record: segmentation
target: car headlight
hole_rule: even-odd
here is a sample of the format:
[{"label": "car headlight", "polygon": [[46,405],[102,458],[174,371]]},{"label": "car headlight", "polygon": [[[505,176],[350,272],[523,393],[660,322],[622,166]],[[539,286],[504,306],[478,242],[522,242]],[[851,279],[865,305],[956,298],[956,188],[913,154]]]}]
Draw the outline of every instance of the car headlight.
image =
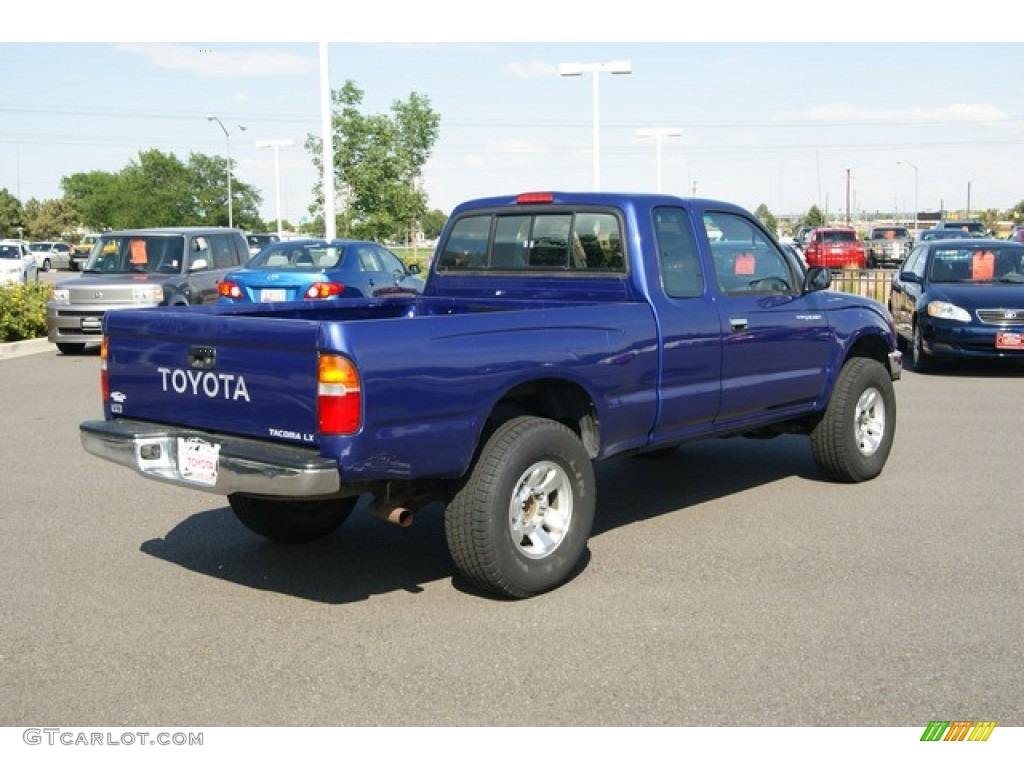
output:
[{"label": "car headlight", "polygon": [[928,304],[927,309],[927,314],[932,317],[948,320],[964,322],[971,322],[970,314],[964,309],[952,303],[939,301],[933,301]]},{"label": "car headlight", "polygon": [[51,299],[54,303],[67,304],[70,300],[70,290],[65,288],[54,288],[51,293]]},{"label": "car headlight", "polygon": [[132,296],[132,303],[140,305],[159,305],[163,300],[163,290],[162,286],[156,285],[150,286],[139,286],[133,287]]}]

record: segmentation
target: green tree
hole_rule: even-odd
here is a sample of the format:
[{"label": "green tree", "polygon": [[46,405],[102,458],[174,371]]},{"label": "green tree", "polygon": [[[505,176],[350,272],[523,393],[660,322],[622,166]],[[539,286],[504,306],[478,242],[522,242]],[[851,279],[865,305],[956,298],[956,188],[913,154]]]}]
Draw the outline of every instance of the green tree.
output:
[{"label": "green tree", "polygon": [[[226,168],[224,159],[192,153],[186,165],[174,155],[152,149],[140,152],[137,159],[117,173],[97,171],[76,174],[62,179],[62,189],[78,211],[85,226],[95,230],[208,224],[228,225]],[[233,221],[236,226],[257,229],[263,227],[257,211],[262,197],[249,185],[232,176]]]},{"label": "green tree", "polygon": [[61,239],[68,236],[76,227],[78,220],[78,213],[72,200],[67,197],[40,201],[33,198],[27,201],[24,207],[23,216],[26,238],[33,240],[50,240]]},{"label": "green tree", "polygon": [[[418,182],[439,133],[440,115],[431,109],[429,99],[414,92],[406,101],[393,102],[390,115],[381,114],[365,115],[359,110],[364,94],[352,81],[346,81],[341,88],[332,92],[334,165],[334,184],[345,203],[337,224],[338,234],[380,240],[407,239],[427,212],[427,196]],[[305,144],[322,179],[321,138],[310,135]],[[311,210],[314,216],[323,216],[323,191],[318,184],[314,189],[315,203]]]},{"label": "green tree", "polygon": [[438,238],[448,218],[441,210],[433,209],[425,213],[420,221],[420,228],[426,238],[432,240]]},{"label": "green tree", "polygon": [[0,237],[13,238],[20,238],[19,229],[24,227],[23,218],[23,207],[20,201],[4,187],[0,192]]},{"label": "green tree", "polygon": [[1017,224],[1024,222],[1024,199],[1022,201],[1010,209],[1009,216],[1010,220]]},{"label": "green tree", "polygon": [[823,212],[819,209],[817,205],[812,205],[801,221],[801,225],[816,227],[826,226],[828,222]]},{"label": "green tree", "polygon": [[770,211],[766,205],[762,203],[758,207],[755,212],[755,216],[763,223],[768,230],[774,234],[778,234],[778,220]]}]

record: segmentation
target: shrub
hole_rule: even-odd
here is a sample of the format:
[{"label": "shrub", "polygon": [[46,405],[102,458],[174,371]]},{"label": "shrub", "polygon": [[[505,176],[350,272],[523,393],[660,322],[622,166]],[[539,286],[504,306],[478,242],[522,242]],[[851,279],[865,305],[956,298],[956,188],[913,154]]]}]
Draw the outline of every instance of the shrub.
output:
[{"label": "shrub", "polygon": [[10,342],[47,336],[46,317],[46,303],[49,298],[52,286],[46,283],[25,284],[0,286],[0,342]]}]

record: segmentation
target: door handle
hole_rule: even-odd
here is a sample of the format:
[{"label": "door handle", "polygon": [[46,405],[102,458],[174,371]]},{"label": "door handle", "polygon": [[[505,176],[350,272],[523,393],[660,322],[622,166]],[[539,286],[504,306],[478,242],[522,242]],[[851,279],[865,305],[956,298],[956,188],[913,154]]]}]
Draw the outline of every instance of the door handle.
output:
[{"label": "door handle", "polygon": [[746,330],[748,326],[748,320],[745,318],[733,317],[729,320],[731,331],[739,331]]}]

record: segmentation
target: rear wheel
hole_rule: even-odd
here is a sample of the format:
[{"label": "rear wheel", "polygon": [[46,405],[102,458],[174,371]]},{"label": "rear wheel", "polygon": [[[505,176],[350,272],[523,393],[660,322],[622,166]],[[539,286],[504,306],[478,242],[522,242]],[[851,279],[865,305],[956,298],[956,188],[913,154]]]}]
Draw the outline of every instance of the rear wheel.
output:
[{"label": "rear wheel", "polygon": [[232,494],[227,497],[231,508],[241,523],[251,531],[272,540],[287,543],[298,543],[311,541],[325,537],[342,525],[351,513],[358,501],[358,497],[338,499],[302,500],[253,497],[242,494]]},{"label": "rear wheel", "polygon": [[505,597],[524,598],[556,588],[570,577],[585,549],[593,523],[596,485],[591,461],[579,438],[566,426],[552,420],[527,416],[514,418],[500,426],[487,441],[466,482],[445,510],[445,528],[449,551],[460,573],[481,589]]},{"label": "rear wheel", "polygon": [[892,446],[896,421],[896,408],[894,388],[888,372],[880,362],[867,358],[853,358],[846,363],[839,372],[828,407],[820,422],[811,433],[812,452],[817,465],[832,479],[844,482],[859,482],[876,477],[883,469]]}]

